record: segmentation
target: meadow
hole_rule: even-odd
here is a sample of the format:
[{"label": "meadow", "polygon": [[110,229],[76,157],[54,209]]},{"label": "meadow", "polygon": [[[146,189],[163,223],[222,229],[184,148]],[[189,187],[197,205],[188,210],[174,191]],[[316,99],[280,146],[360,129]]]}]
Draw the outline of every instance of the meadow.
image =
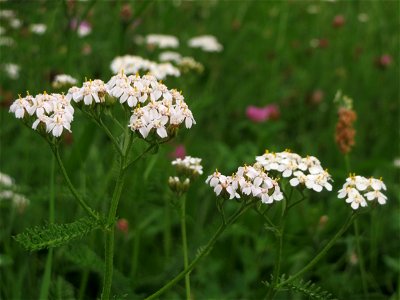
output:
[{"label": "meadow", "polygon": [[[0,299],[143,299],[153,296],[158,299],[400,299],[400,116],[399,33],[400,7],[398,1],[96,1],[21,1],[0,1],[0,231]],[[184,123],[167,128],[168,139],[161,131],[152,130],[147,139],[142,131],[133,133],[122,120],[134,123],[127,115],[146,107],[140,103],[119,108],[106,96],[107,107],[101,109],[95,98],[88,108],[70,92],[70,86],[54,85],[56,75],[67,74],[76,79],[76,87],[99,78],[106,83],[116,72],[110,67],[114,59],[126,55],[137,56],[152,62],[160,62],[160,53],[172,51],[196,61],[176,59],[173,63],[180,75],[160,76],[164,85],[182,95],[195,120],[193,126]],[[265,203],[247,201],[242,189],[240,199],[231,199],[226,188],[217,196],[207,178],[216,172],[231,176],[241,166],[252,166],[267,150],[271,153],[297,153],[302,157],[315,156],[334,179],[320,191],[293,188],[284,174],[278,181],[286,199]],[[70,133],[65,126],[59,137],[50,130],[32,130],[9,109],[19,96],[36,95],[43,92],[70,95],[75,109]],[[368,202],[368,207],[353,208],[337,195],[350,173],[380,179],[386,184],[387,204]],[[29,228],[73,223],[91,214],[76,199],[83,199],[99,217],[98,223],[84,228],[58,227],[49,235],[66,234],[41,246],[28,236],[20,237]],[[202,171],[190,178],[190,186],[173,185],[169,179],[177,173],[172,161],[184,155],[201,158]],[[353,103],[347,108],[356,114],[347,151],[337,145],[340,106],[351,98]],[[192,38],[205,35],[216,37],[212,49],[199,48],[188,43]],[[198,258],[197,265],[159,295],[154,294]],[[112,240],[114,251],[111,268],[105,259],[105,240]],[[254,206],[236,218],[228,219],[248,203]],[[112,199],[120,200],[114,215],[109,213]],[[348,215],[357,212],[357,222],[347,225]],[[170,35],[170,39],[155,38],[149,43],[151,34]],[[303,270],[304,266],[310,267],[289,284],[288,279]],[[53,154],[58,154],[65,168],[63,172]],[[288,205],[288,193],[299,201]],[[222,222],[223,231],[213,243],[213,234],[221,229]],[[131,160],[132,166],[122,175],[121,171]],[[103,288],[110,277],[110,292]],[[145,76],[148,70],[139,70],[137,76]],[[190,274],[190,291],[184,278]],[[316,254],[327,247],[321,258]],[[45,240],[47,236],[39,234],[36,238]],[[188,245],[182,247],[183,235]],[[331,246],[330,240],[338,233]]]}]

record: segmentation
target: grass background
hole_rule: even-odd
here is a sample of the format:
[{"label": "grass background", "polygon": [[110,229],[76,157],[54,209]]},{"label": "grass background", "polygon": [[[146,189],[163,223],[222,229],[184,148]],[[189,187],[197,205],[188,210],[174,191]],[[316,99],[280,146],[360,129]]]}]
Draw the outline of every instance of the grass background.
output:
[{"label": "grass background", "polygon": [[[400,175],[393,162],[399,155],[399,2],[395,1],[171,1],[128,1],[133,13],[130,22],[120,20],[121,1],[94,1],[76,2],[73,14],[65,2],[47,1],[9,1],[0,3],[1,10],[12,9],[23,23],[21,29],[13,30],[3,18],[0,24],[15,41],[14,47],[0,46],[0,64],[13,62],[21,66],[20,79],[12,80],[2,71],[0,75],[1,171],[14,177],[22,192],[30,198],[30,204],[22,214],[5,201],[1,201],[0,270],[1,299],[36,299],[39,292],[47,251],[26,253],[11,237],[34,225],[44,224],[48,219],[49,180],[51,151],[43,141],[8,113],[9,103],[27,90],[32,94],[51,90],[51,79],[57,73],[67,73],[82,81],[86,77],[107,80],[111,75],[109,64],[116,55],[133,54],[156,60],[161,50],[134,44],[134,36],[159,33],[176,35],[181,43],[179,53],[192,56],[206,67],[204,73],[166,79],[167,87],[181,89],[198,123],[190,130],[182,130],[173,143],[162,147],[158,153],[141,161],[128,177],[118,212],[119,217],[129,220],[129,234],[117,233],[115,264],[114,293],[129,299],[150,294],[182,269],[178,214],[171,203],[172,196],[166,184],[168,176],[173,173],[169,154],[177,144],[185,144],[188,155],[202,157],[205,173],[191,188],[188,197],[189,257],[194,258],[197,248],[204,244],[220,222],[213,192],[204,183],[205,177],[217,168],[227,175],[243,164],[250,163],[267,148],[276,152],[289,148],[303,156],[307,154],[317,156],[334,177],[334,190],[338,190],[347,176],[344,160],[333,139],[338,110],[332,100],[339,89],[354,99],[354,108],[358,115],[356,145],[350,155],[351,171],[367,176],[383,177],[388,187],[388,204],[360,217],[361,244],[368,276],[368,293],[372,299],[399,299],[399,285]],[[255,214],[249,212],[221,238],[211,253],[191,275],[194,299],[260,299],[267,292],[262,280],[268,280],[273,268],[275,239]],[[112,190],[115,171],[112,163],[113,151],[110,141],[83,116],[76,113],[72,126],[73,142],[65,142],[62,150],[66,165],[79,189],[97,209],[106,211]],[[282,269],[287,274],[292,274],[304,265],[341,225],[351,208],[332,193],[310,194],[310,199],[290,216]],[[82,241],[55,250],[50,297],[60,299],[93,299],[99,296],[101,280],[102,234],[98,231]],[[340,299],[363,299],[359,267],[355,259],[356,248],[354,232],[351,228],[324,259],[304,279],[313,281]],[[70,222],[82,215],[59,173],[56,178],[56,222]],[[264,106],[272,103],[280,105],[280,119],[263,123],[253,123],[244,115],[248,105]],[[187,47],[186,41],[194,35],[214,34],[225,48],[222,53],[206,53]],[[93,32],[81,39],[68,26],[74,17],[83,17],[91,23]],[[161,298],[178,299],[185,297],[182,282]],[[45,23],[48,28],[43,36],[31,34],[27,28],[34,23]],[[376,61],[384,53],[394,58],[392,64],[385,68],[378,67]],[[340,29],[331,25],[335,15],[344,15],[345,23]],[[309,45],[312,39],[324,39],[328,46],[314,48]],[[318,103],[312,102],[312,94],[317,90],[323,91],[323,99]],[[276,297],[286,299],[300,296],[283,292]],[[370,18],[364,23],[357,19],[362,12]],[[322,215],[329,219],[324,226],[319,223]],[[310,6],[316,7],[319,13],[309,14]],[[81,53],[84,47],[92,49],[89,55]],[[227,209],[235,209],[233,201]],[[272,209],[271,218],[278,217]]]}]

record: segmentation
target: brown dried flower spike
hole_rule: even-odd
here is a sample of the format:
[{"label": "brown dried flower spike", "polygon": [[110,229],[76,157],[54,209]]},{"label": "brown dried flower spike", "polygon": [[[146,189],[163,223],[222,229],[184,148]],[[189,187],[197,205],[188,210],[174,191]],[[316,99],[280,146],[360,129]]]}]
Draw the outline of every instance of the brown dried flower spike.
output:
[{"label": "brown dried flower spike", "polygon": [[358,118],[356,112],[349,108],[340,107],[338,113],[339,118],[336,127],[336,132],[335,139],[338,146],[340,150],[344,155],[350,152],[352,147],[355,143],[355,134],[356,132],[353,126],[354,121]]}]

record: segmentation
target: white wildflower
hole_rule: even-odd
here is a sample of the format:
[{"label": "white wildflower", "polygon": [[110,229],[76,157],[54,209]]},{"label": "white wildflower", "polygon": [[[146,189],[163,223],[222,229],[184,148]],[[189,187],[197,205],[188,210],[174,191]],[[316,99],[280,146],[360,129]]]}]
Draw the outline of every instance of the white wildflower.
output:
[{"label": "white wildflower", "polygon": [[201,159],[199,158],[189,156],[185,156],[185,158],[184,159],[178,158],[174,160],[173,160],[171,164],[175,166],[177,169],[178,173],[182,173],[186,175],[193,176],[202,175],[203,173],[203,168],[201,164]]},{"label": "white wildflower", "polygon": [[380,190],[386,190],[386,186],[381,179],[370,178],[368,179],[362,176],[357,176],[354,174],[350,174],[342,188],[338,192],[338,199],[346,198],[346,202],[351,204],[351,206],[354,210],[359,208],[359,206],[363,207],[367,206],[367,202],[365,198],[369,201],[377,200],[378,203],[382,205],[386,203],[387,197]]},{"label": "white wildflower", "polygon": [[76,79],[71,76],[67,74],[58,74],[60,75],[56,75],[52,83],[53,88],[59,89],[60,88],[67,86],[71,86],[77,84],[77,79]]},{"label": "white wildflower", "polygon": [[4,67],[4,70],[8,76],[9,78],[14,79],[18,79],[19,77],[20,70],[20,66],[17,65],[12,63],[6,63],[8,64],[4,64],[3,69]]},{"label": "white wildflower", "polygon": [[159,60],[162,62],[173,62],[178,63],[181,61],[182,57],[180,53],[171,51],[167,51],[160,53],[159,58]]},{"label": "white wildflower", "polygon": [[46,25],[41,23],[36,23],[38,24],[31,24],[30,26],[30,30],[31,32],[39,35],[43,35],[46,31],[47,30],[47,26]]},{"label": "white wildflower", "polygon": [[204,36],[199,36],[191,38],[188,42],[189,47],[195,48],[199,48],[207,52],[218,52],[222,51],[223,47],[218,41],[216,37],[211,35],[202,35]]},{"label": "white wildflower", "polygon": [[154,45],[160,48],[177,48],[179,45],[179,41],[176,37],[171,35],[155,34],[151,34],[146,36],[145,40],[147,45]]}]

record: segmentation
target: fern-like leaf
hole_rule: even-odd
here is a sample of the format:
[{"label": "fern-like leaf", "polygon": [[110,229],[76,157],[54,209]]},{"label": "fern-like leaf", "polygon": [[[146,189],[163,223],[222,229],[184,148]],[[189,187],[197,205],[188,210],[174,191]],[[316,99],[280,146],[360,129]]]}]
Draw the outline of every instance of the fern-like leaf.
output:
[{"label": "fern-like leaf", "polygon": [[81,238],[96,229],[104,227],[103,226],[102,222],[89,217],[85,217],[74,222],[65,224],[47,224],[43,226],[38,226],[26,229],[23,233],[14,236],[14,239],[23,246],[26,250],[35,251],[47,248],[57,247],[66,244],[74,239]]},{"label": "fern-like leaf", "polygon": [[311,281],[305,282],[301,279],[300,281],[292,283],[288,283],[286,286],[291,290],[295,292],[301,293],[306,296],[310,299],[321,300],[330,300],[337,299],[329,292],[324,290],[320,287],[316,285],[312,282]]}]

